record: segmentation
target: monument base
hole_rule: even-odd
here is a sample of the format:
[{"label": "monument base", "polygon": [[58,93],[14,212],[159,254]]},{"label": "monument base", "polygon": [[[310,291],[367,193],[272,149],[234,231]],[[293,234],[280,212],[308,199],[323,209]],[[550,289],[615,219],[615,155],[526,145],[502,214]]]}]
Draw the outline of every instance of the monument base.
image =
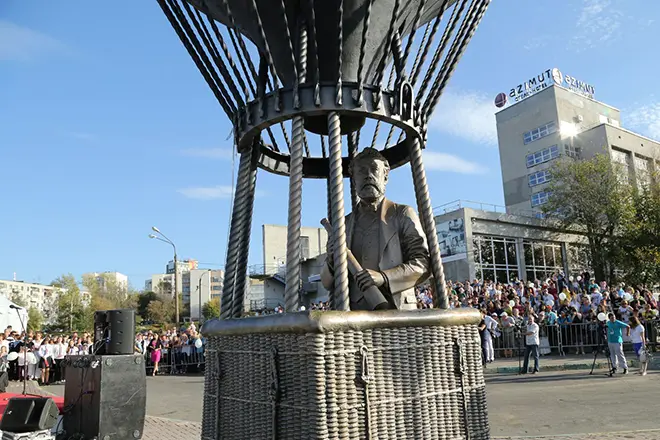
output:
[{"label": "monument base", "polygon": [[314,311],[238,319],[208,321],[201,330],[208,339],[202,439],[276,439],[280,440],[341,439],[489,439],[485,386],[482,367],[480,339],[476,325],[481,319],[479,312],[473,309],[453,310],[426,310],[363,312]]}]

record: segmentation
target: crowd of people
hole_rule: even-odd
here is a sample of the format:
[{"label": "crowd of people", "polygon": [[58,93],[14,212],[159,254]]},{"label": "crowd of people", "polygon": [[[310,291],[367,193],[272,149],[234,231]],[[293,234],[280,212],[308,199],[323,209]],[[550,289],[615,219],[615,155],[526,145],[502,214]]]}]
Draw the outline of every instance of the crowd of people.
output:
[{"label": "crowd of people", "polygon": [[6,372],[9,380],[22,380],[25,374],[28,380],[38,380],[40,384],[45,385],[63,382],[65,377],[65,365],[64,360],[66,355],[90,354],[94,352],[93,336],[89,333],[78,334],[76,331],[69,335],[55,336],[47,335],[40,332],[28,331],[27,336],[24,332],[19,332],[8,326],[0,337],[0,372]]},{"label": "crowd of people", "polygon": [[[536,345],[525,357],[531,355],[538,359],[539,354],[547,354],[561,345],[566,351],[574,349],[576,354],[586,354],[585,349],[610,343],[609,336],[613,333],[609,322],[620,322],[616,328],[628,327],[628,331],[622,332],[622,342],[631,342],[637,355],[646,349],[646,341],[652,342],[649,348],[655,350],[657,341],[658,301],[655,295],[645,286],[634,287],[621,284],[610,286],[605,282],[597,283],[588,273],[566,277],[561,271],[543,281],[502,283],[476,280],[461,282],[448,282],[446,290],[451,308],[476,308],[482,312],[483,320],[480,329],[484,344],[484,363],[495,361],[494,339],[502,357],[513,357],[515,352]],[[418,308],[432,307],[431,287],[417,287]],[[616,346],[609,346],[610,352],[616,350],[611,359],[615,364],[623,362]],[[536,334],[527,329],[537,327]],[[627,364],[623,363],[626,372]]]},{"label": "crowd of people", "polygon": [[202,370],[204,361],[204,348],[206,341],[198,331],[194,322],[190,324],[185,330],[179,331],[175,328],[168,329],[161,334],[153,331],[145,331],[137,334],[135,340],[135,353],[145,356],[148,374],[155,376],[161,374],[184,374],[192,372],[198,372]]}]

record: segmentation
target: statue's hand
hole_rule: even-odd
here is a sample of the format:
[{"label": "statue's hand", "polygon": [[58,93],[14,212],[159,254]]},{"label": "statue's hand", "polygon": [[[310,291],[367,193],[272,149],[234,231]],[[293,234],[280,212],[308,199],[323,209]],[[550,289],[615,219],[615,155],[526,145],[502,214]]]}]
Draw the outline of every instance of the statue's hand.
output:
[{"label": "statue's hand", "polygon": [[368,269],[364,269],[355,276],[355,280],[360,290],[364,291],[373,286],[380,287],[386,282],[383,276],[380,272]]}]

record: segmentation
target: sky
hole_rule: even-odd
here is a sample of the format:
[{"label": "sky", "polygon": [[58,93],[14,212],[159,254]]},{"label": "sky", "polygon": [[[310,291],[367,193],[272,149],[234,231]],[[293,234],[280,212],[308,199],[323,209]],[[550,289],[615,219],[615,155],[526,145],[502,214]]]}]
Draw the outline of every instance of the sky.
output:
[{"label": "sky", "polygon": [[[0,217],[0,278],[48,283],[61,274],[116,270],[128,275],[132,285],[140,290],[151,274],[162,272],[173,251],[167,244],[147,238],[151,227],[155,225],[177,244],[179,258],[195,258],[203,267],[220,268],[225,259],[233,170],[231,126],[155,0],[100,2],[88,1],[0,0],[0,198],[3,208]],[[660,58],[650,55],[648,47],[660,41],[660,2],[641,0],[565,0],[553,3],[518,0],[494,0],[455,72],[430,123],[425,160],[433,207],[461,199],[504,205],[495,123],[493,97],[554,66],[594,86],[596,99],[621,109],[623,127],[660,140],[660,91],[656,85]],[[261,224],[286,224],[288,179],[261,172],[258,177],[249,262],[262,263]],[[316,226],[325,213],[325,189],[320,181],[304,181],[303,226]],[[387,197],[398,202],[415,205],[409,166],[392,171]]]}]

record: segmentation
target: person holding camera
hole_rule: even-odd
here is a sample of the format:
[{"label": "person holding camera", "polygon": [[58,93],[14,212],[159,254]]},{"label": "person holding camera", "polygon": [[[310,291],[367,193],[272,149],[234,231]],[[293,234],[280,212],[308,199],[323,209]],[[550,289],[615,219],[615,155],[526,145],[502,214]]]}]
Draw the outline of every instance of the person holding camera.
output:
[{"label": "person holding camera", "polygon": [[620,361],[623,366],[623,373],[624,375],[628,373],[628,367],[626,358],[623,352],[623,328],[626,332],[626,336],[630,336],[630,326],[622,321],[616,319],[615,314],[610,312],[608,315],[607,329],[608,337],[608,344],[614,373],[616,373]]},{"label": "person holding camera", "polygon": [[534,355],[534,367],[531,374],[535,374],[539,372],[539,327],[536,323],[533,315],[529,315],[527,319],[526,332],[525,330],[526,343],[523,368],[521,374],[525,374],[528,373],[529,365],[529,359],[530,355]]}]

